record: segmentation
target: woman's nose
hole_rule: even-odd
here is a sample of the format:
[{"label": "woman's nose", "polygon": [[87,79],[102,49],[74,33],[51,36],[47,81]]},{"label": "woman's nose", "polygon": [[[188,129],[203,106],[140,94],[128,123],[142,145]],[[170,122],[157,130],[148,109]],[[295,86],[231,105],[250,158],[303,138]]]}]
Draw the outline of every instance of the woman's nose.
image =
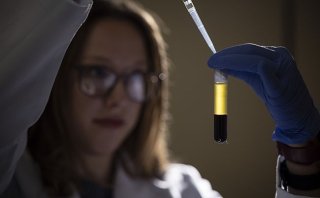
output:
[{"label": "woman's nose", "polygon": [[112,105],[118,104],[126,100],[127,98],[125,87],[125,86],[122,80],[120,80],[122,79],[118,80],[114,86],[114,87],[111,91],[104,99],[107,103],[107,104]]}]

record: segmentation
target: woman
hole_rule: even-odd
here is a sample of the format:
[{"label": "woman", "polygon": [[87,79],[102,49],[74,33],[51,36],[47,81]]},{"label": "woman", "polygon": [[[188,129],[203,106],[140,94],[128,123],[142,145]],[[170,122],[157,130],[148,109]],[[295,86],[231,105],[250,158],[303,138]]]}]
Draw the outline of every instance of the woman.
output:
[{"label": "woman", "polygon": [[[73,40],[65,56],[53,88],[49,101],[43,114],[38,122],[29,130],[30,134],[28,145],[31,156],[39,165],[41,172],[41,178],[45,188],[49,195],[58,196],[70,196],[76,192],[82,196],[103,196],[114,193],[115,197],[126,197],[130,195],[130,191],[125,191],[125,184],[130,188],[138,184],[147,190],[137,191],[136,197],[157,197],[161,191],[161,197],[172,196],[172,189],[181,195],[187,191],[201,195],[206,192],[206,196],[211,197],[218,194],[211,190],[209,183],[199,177],[193,168],[181,165],[169,165],[168,150],[166,142],[168,94],[168,65],[165,45],[158,26],[153,17],[140,7],[130,1],[96,1],[86,21]],[[119,175],[123,174],[129,182],[123,181]],[[187,189],[178,189],[182,185],[188,185]],[[208,188],[203,190],[196,186],[203,183],[202,187]],[[172,177],[174,173],[183,178]],[[173,182],[170,187],[163,187]]]}]

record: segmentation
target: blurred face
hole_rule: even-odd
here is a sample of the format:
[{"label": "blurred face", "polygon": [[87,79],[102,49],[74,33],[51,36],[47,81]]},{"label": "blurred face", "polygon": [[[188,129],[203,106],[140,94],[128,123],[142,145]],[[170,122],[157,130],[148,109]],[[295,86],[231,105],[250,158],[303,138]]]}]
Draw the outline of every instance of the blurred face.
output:
[{"label": "blurred face", "polygon": [[96,23],[88,38],[79,64],[73,73],[74,82],[72,86],[71,109],[67,119],[71,120],[70,129],[70,136],[73,141],[75,150],[89,154],[111,154],[115,151],[134,128],[138,120],[143,103],[142,97],[144,90],[143,79],[148,67],[147,64],[147,55],[143,39],[139,31],[129,22],[111,19],[103,19]]}]

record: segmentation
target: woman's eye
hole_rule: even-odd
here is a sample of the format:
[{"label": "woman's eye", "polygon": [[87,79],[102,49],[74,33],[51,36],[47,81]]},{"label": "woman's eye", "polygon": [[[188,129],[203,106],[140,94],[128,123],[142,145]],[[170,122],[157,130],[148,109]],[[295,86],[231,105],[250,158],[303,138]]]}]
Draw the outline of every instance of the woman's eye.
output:
[{"label": "woman's eye", "polygon": [[100,78],[106,78],[110,76],[111,74],[112,76],[112,73],[107,71],[105,68],[102,68],[97,67],[93,68],[90,68],[89,72],[88,73],[91,77]]}]

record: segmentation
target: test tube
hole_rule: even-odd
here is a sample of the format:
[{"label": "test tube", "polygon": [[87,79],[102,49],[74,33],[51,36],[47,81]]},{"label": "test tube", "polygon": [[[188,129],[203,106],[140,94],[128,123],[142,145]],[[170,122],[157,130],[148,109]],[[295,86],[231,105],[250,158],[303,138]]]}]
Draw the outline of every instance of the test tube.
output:
[{"label": "test tube", "polygon": [[[227,76],[219,70],[215,70],[214,77],[214,87],[213,85],[214,93],[214,140],[219,143],[226,143],[227,139],[227,84],[228,84],[227,80]],[[184,4],[192,18],[199,30],[202,35],[208,46],[215,55],[216,51],[212,42],[199,16],[196,10],[192,1],[190,0],[182,0]]]},{"label": "test tube", "polygon": [[227,139],[227,89],[228,85],[227,80],[227,76],[219,70],[215,70],[214,79],[214,140],[219,143],[226,143]]}]

